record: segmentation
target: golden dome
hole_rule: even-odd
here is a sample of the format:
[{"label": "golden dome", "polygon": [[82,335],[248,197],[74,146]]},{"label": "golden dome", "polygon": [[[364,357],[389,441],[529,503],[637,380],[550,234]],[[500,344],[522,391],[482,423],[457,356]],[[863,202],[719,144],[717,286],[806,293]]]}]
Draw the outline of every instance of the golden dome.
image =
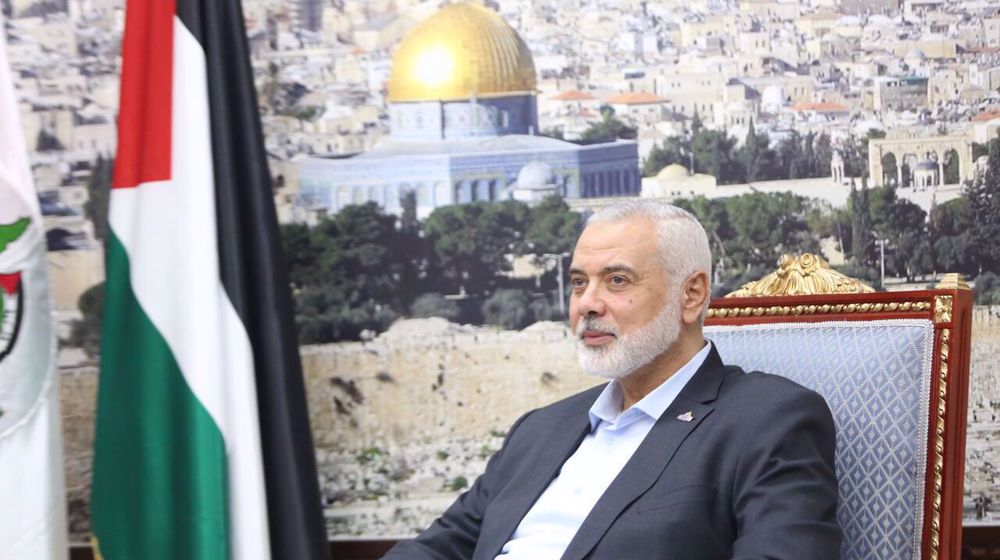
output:
[{"label": "golden dome", "polygon": [[399,45],[393,57],[389,88],[389,102],[455,100],[534,92],[536,85],[534,63],[528,47],[514,29],[493,10],[471,4],[452,4],[443,8],[408,34]]}]

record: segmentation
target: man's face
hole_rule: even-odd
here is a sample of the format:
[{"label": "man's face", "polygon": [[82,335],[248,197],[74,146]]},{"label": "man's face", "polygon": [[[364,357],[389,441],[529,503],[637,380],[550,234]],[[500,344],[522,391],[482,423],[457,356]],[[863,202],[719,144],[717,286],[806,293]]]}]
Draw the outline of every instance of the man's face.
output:
[{"label": "man's face", "polygon": [[570,270],[570,280],[573,291],[570,306],[570,323],[576,336],[581,368],[588,373],[610,378],[621,378],[642,367],[667,350],[676,339],[680,330],[680,301],[668,301],[671,292],[667,275],[659,258],[655,224],[649,219],[632,218],[620,222],[592,224],[586,228],[578,241]]}]

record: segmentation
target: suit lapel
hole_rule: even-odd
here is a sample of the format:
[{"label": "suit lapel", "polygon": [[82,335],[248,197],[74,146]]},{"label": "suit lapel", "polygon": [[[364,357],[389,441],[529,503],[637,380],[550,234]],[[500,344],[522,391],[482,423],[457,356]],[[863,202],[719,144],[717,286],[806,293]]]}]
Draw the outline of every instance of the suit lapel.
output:
[{"label": "suit lapel", "polygon": [[[519,492],[506,508],[497,512],[503,519],[500,529],[482,537],[489,542],[481,542],[477,549],[488,553],[480,557],[493,559],[498,555],[502,547],[509,539],[520,522],[538,498],[556,476],[564,463],[577,448],[590,429],[589,417],[585,409],[580,409],[553,426],[552,430],[545,436],[546,441],[537,457],[527,459],[534,465],[530,477],[517,483],[520,488]],[[478,553],[475,558],[480,558]]]},{"label": "suit lapel", "polygon": [[[724,369],[714,346],[702,366],[670,406],[666,409],[630,459],[599,500],[585,520],[562,556],[562,560],[578,560],[584,558],[599,541],[624,509],[649,489],[662,474],[681,444],[714,409],[709,403],[715,400],[722,381]],[[678,416],[690,411],[693,418],[689,421],[679,420]]]}]

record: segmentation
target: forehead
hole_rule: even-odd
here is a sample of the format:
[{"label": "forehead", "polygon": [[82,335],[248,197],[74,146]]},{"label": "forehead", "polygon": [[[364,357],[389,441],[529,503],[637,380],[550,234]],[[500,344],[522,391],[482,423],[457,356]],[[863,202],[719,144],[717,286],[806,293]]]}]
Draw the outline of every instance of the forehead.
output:
[{"label": "forehead", "polygon": [[655,224],[652,220],[645,218],[632,218],[620,221],[590,224],[585,228],[578,241],[574,252],[572,266],[581,269],[598,269],[610,266],[626,266],[640,270],[658,267],[658,243]]}]

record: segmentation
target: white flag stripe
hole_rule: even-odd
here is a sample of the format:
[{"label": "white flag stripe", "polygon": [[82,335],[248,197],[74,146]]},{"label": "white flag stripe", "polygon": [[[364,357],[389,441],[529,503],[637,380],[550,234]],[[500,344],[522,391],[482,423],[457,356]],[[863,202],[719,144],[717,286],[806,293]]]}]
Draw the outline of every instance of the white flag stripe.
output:
[{"label": "white flag stripe", "polygon": [[0,559],[64,560],[68,555],[61,438],[52,436],[61,432],[61,420],[58,403],[58,384],[48,383],[44,397],[38,401],[37,406],[24,417],[16,429],[8,431],[0,442],[0,494],[4,497],[0,507]]},{"label": "white flag stripe", "polygon": [[233,559],[268,559],[270,552],[252,349],[245,328],[222,287],[219,269],[214,185],[205,56],[203,49],[179,19],[174,18],[174,51],[171,165],[171,179],[113,191],[109,224],[129,256],[132,287],[141,307],[168,344],[189,387],[218,426],[224,438],[228,456],[231,535]]},{"label": "white flag stripe", "polygon": [[56,341],[52,321],[43,225],[26,151],[7,54],[4,21],[0,16],[0,192],[0,222],[5,224],[28,215],[32,223],[19,239],[5,247],[0,255],[0,274],[21,273],[21,321],[17,338],[0,364],[0,405],[5,409],[0,424],[0,558],[43,560],[68,558],[66,515],[58,383],[55,374]]}]

